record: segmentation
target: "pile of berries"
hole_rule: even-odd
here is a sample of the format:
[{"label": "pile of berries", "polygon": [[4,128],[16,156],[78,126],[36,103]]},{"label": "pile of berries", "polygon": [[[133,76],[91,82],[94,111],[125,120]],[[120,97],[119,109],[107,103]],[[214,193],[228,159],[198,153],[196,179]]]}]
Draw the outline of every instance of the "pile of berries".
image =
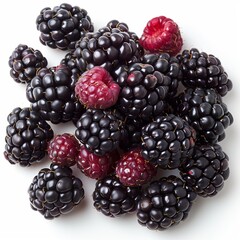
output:
[{"label": "pile of berries", "polygon": [[[16,82],[26,84],[26,95],[31,105],[24,108],[17,107],[7,116],[8,124],[6,130],[4,157],[12,164],[23,166],[30,166],[42,160],[46,154],[50,160],[49,168],[41,169],[28,188],[30,203],[33,209],[43,214],[46,219],[52,219],[69,212],[79,204],[84,197],[83,185],[80,179],[73,175],[72,168],[78,168],[81,173],[96,180],[96,186],[92,195],[94,207],[104,215],[113,217],[135,212],[139,223],[147,228],[162,230],[177,224],[186,218],[197,196],[208,197],[216,195],[224,186],[224,181],[229,177],[228,157],[219,144],[225,137],[225,129],[233,123],[233,118],[222,98],[232,89],[232,84],[219,59],[213,55],[198,51],[197,48],[182,51],[183,41],[178,26],[172,19],[162,16],[151,19],[147,24],[140,39],[134,32],[130,31],[127,24],[113,19],[103,27],[94,32],[93,24],[86,10],[66,3],[52,9],[48,7],[42,10],[36,21],[41,43],[50,47],[68,51],[57,67],[47,67],[47,60],[39,51],[22,44],[18,45],[9,58],[10,75]],[[54,134],[51,125],[72,121],[75,127],[75,134]],[[161,176],[157,173],[157,169],[179,170],[179,175]]]}]

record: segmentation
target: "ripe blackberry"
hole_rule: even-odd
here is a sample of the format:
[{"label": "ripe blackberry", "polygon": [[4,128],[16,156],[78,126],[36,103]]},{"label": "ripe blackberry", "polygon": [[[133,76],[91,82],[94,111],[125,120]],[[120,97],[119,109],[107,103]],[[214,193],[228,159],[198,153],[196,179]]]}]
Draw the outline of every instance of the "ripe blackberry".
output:
[{"label": "ripe blackberry", "polygon": [[152,53],[161,52],[166,52],[170,54],[171,55],[175,55],[180,52],[181,48],[182,48],[183,42],[179,28],[177,24],[171,19],[164,16],[160,16],[154,18],[149,21],[144,29],[143,33],[140,39],[140,43],[143,47],[146,50]]},{"label": "ripe blackberry", "polygon": [[116,169],[116,175],[119,179],[122,184],[126,186],[141,186],[146,183],[150,181],[156,174],[157,172],[155,167],[149,162],[144,159],[141,155],[141,153],[140,148],[136,148],[123,154],[119,161],[117,162]]},{"label": "ripe blackberry", "polygon": [[122,88],[119,95],[117,107],[124,115],[130,118],[136,119],[141,119],[144,121],[148,121],[154,117],[162,114],[165,108],[166,104],[165,99],[166,99],[171,81],[170,77],[167,76],[155,70],[153,66],[149,64],[135,63],[129,67],[128,71],[123,71],[119,76],[116,81]]},{"label": "ripe blackberry", "polygon": [[199,52],[199,50],[195,48],[188,50],[184,50],[181,55],[180,53],[177,57],[181,63],[183,76],[182,83],[187,87],[194,88],[198,87],[203,88],[213,88],[222,96],[226,95],[228,91],[232,90],[232,81],[228,77],[227,73],[225,72],[223,67],[221,64],[220,60],[213,55],[212,54],[208,54],[204,52]]},{"label": "ripe blackberry", "polygon": [[115,70],[123,65],[127,65],[131,63],[139,60],[143,53],[143,50],[140,46],[138,42],[138,38],[136,34],[128,30],[128,26],[115,20],[108,23],[107,26],[100,29],[94,33],[87,33],[82,39],[78,41],[76,45],[76,49],[74,53],[77,58],[77,65],[80,71],[84,72],[96,66],[100,66],[105,68],[114,78],[116,77]]},{"label": "ripe blackberry", "polygon": [[233,118],[232,114],[228,110],[226,104],[223,103],[220,95],[213,89],[205,89],[199,88],[193,89],[188,89],[179,95],[175,100],[173,105],[175,109],[175,113],[184,119],[196,130],[197,136],[198,141],[202,143],[217,143],[225,138],[225,129],[233,123]]},{"label": "ripe blackberry", "polygon": [[46,120],[50,121],[55,124],[62,122],[66,122],[74,119],[74,118],[78,119],[81,115],[83,111],[83,107],[80,103],[75,96],[74,89],[76,81],[72,76],[71,71],[67,66],[63,65],[59,65],[58,67],[49,69],[45,68],[39,71],[38,76],[34,77],[27,87],[27,93],[26,93],[28,100],[32,103],[31,105],[32,109],[40,113],[42,117]]},{"label": "ripe blackberry", "polygon": [[121,116],[119,115],[117,111],[106,110],[96,109],[97,110],[91,109],[87,109],[85,113],[81,116],[76,125],[77,127],[75,134],[82,144],[91,152],[97,155],[102,156],[118,148],[122,137],[125,131],[123,127]]},{"label": "ripe blackberry", "polygon": [[150,64],[154,67],[155,71],[158,71],[167,76],[170,77],[171,81],[169,86],[168,97],[169,98],[171,98],[176,95],[178,89],[179,83],[180,82],[182,78],[182,74],[181,67],[179,61],[176,57],[171,56],[167,53],[156,53],[154,54],[145,54],[142,59],[142,63],[146,64]]},{"label": "ripe blackberry", "polygon": [[41,32],[40,39],[41,43],[48,46],[52,48],[57,48],[62,50],[71,49],[75,49],[75,45],[77,41],[81,38],[88,32],[93,32],[94,28],[91,19],[88,15],[87,11],[76,6],[72,6],[66,3],[64,3],[59,6],[56,6],[52,9],[48,7],[41,10],[40,15],[36,18],[37,29]]},{"label": "ripe blackberry", "polygon": [[80,145],[77,139],[73,135],[66,133],[60,135],[60,134],[55,136],[49,143],[48,148],[48,155],[52,162],[59,165],[64,166],[73,166],[76,162],[76,158],[77,158],[80,147]]},{"label": "ripe blackberry", "polygon": [[55,164],[51,164],[49,168],[44,168],[40,170],[38,174],[34,177],[32,182],[29,187],[28,191],[30,202],[32,209],[41,213],[47,219],[53,219],[60,216],[62,214],[66,214],[72,211],[73,208],[79,204],[84,197],[84,191],[81,180],[73,175],[71,168],[67,167],[62,167]]},{"label": "ripe blackberry", "polygon": [[83,144],[80,148],[79,153],[76,160],[77,166],[85,175],[91,178],[96,179],[101,179],[105,177],[109,174],[114,170],[113,166],[116,161],[119,157],[119,156],[116,150],[110,153],[106,153],[105,155],[101,156],[95,155],[94,153],[90,152],[86,149],[84,145]]},{"label": "ripe blackberry", "polygon": [[33,77],[35,77],[37,73],[41,68],[44,68],[48,65],[47,60],[42,54],[39,50],[35,50],[23,44],[19,44],[15,49],[11,55],[8,63],[10,68],[10,74],[11,76],[16,82],[21,83],[27,83],[31,81]]},{"label": "ripe blackberry", "polygon": [[129,187],[125,186],[114,176],[109,176],[105,178],[96,182],[95,191],[94,189],[93,195],[94,207],[99,211],[107,216],[114,217],[125,214],[134,212],[136,210],[137,204],[140,198],[141,188],[139,187]]},{"label": "ripe blackberry", "polygon": [[104,109],[108,108],[112,106],[117,102],[120,89],[119,85],[115,82],[109,73],[106,69],[96,66],[82,74],[76,83],[75,88],[75,94],[81,103],[85,106],[89,108]]},{"label": "ripe blackberry", "polygon": [[38,162],[43,159],[47,151],[48,143],[53,137],[53,131],[51,127],[45,120],[41,118],[38,112],[33,111],[29,108],[21,108],[19,107],[14,109],[7,117],[8,122],[8,126],[6,128],[6,133],[5,142],[6,142],[4,154],[6,159],[12,164],[18,163],[23,167],[32,165],[33,163]]},{"label": "ripe blackberry", "polygon": [[175,176],[171,175],[171,176],[161,178],[160,180],[152,182],[144,191],[138,204],[137,213],[138,220],[139,224],[143,225],[152,230],[163,230],[167,229],[172,226],[176,225],[187,218],[193,202],[196,198],[197,194],[193,192],[191,188],[187,185],[179,178]]},{"label": "ripe blackberry", "polygon": [[229,177],[228,157],[226,153],[222,151],[221,145],[215,144],[212,145],[208,144],[206,145],[197,145],[195,148],[194,155],[193,153],[192,158],[188,159],[182,163],[180,167],[180,171],[181,175],[188,185],[192,187],[195,192],[199,195],[203,197],[211,197],[215,195],[222,189],[224,185],[224,181]]},{"label": "ripe blackberry", "polygon": [[172,114],[165,116],[160,116],[154,121],[148,124],[142,128],[142,155],[145,159],[158,166],[165,169],[173,169],[179,167],[182,161],[186,158],[191,156],[193,152],[193,147],[195,146],[196,138],[195,130],[184,120],[181,118]]}]

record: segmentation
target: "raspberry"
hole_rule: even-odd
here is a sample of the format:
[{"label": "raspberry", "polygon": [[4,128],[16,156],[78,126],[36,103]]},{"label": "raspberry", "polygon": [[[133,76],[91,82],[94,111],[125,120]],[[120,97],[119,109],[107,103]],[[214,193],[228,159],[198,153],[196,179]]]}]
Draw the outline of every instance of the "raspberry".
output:
[{"label": "raspberry", "polygon": [[114,105],[117,101],[120,90],[119,85],[114,82],[111,76],[104,68],[100,67],[95,67],[90,70],[85,72],[79,79],[75,87],[75,94],[79,99],[82,104],[90,108],[101,109],[105,109],[110,107]]},{"label": "raspberry", "polygon": [[53,163],[63,166],[73,166],[76,162],[75,160],[78,154],[78,151],[80,147],[78,140],[72,135],[67,133],[65,133],[61,135],[56,135],[50,142],[48,148],[48,154]]},{"label": "raspberry", "polygon": [[141,156],[140,149],[138,148],[133,150],[132,150],[124,154],[118,162],[116,168],[116,174],[119,178],[120,182],[126,186],[140,186],[146,183],[152,179],[152,178],[156,173],[156,169],[151,163],[147,161]]},{"label": "raspberry", "polygon": [[111,153],[107,153],[103,156],[99,156],[94,154],[87,150],[85,146],[83,144],[80,148],[80,150],[76,160],[77,164],[77,167],[87,176],[94,179],[101,179],[107,176],[113,169],[113,164],[118,156],[117,152],[115,151]]},{"label": "raspberry", "polygon": [[181,48],[182,48],[183,42],[178,25],[171,19],[164,16],[160,16],[154,18],[149,21],[148,22],[139,41],[143,48],[148,51],[153,53],[158,52],[166,52],[170,54],[171,55],[175,55],[180,52]]}]

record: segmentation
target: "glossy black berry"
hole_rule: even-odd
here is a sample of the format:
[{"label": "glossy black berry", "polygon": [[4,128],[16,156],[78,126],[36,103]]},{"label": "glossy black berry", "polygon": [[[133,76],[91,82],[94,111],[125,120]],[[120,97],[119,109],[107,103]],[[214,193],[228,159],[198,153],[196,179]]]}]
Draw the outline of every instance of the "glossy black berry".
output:
[{"label": "glossy black berry", "polygon": [[12,164],[16,164],[17,163],[24,167],[32,165],[33,163],[41,161],[45,155],[47,151],[48,143],[53,137],[53,131],[50,125],[40,116],[38,112],[34,111],[29,108],[23,108],[17,107],[7,116],[8,124],[6,128],[6,133],[5,142],[6,142],[4,154],[6,159]]}]

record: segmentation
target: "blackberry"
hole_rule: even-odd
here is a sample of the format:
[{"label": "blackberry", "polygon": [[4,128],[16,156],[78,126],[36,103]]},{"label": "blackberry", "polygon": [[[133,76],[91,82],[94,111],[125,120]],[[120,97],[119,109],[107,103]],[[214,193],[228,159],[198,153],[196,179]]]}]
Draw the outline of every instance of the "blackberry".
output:
[{"label": "blackberry", "polygon": [[108,176],[103,179],[96,182],[95,191],[94,189],[93,195],[94,207],[103,214],[107,216],[114,217],[125,214],[134,212],[136,210],[138,202],[140,198],[141,187],[129,187],[125,186],[114,176]]},{"label": "blackberry", "polygon": [[117,107],[123,114],[129,118],[137,119],[141,119],[144,121],[150,121],[152,118],[162,114],[165,109],[166,105],[166,98],[169,90],[169,86],[171,81],[170,77],[167,76],[155,70],[153,66],[149,64],[136,63],[131,65],[127,71],[123,71],[119,76],[116,81],[122,88],[119,95]]},{"label": "blackberry", "polygon": [[6,133],[5,142],[6,142],[4,154],[6,159],[12,164],[19,164],[24,167],[29,166],[38,161],[42,160],[45,155],[47,151],[48,143],[53,137],[53,131],[50,125],[35,111],[33,111],[29,108],[21,108],[19,107],[14,109],[7,117],[8,122],[8,126],[6,128]]},{"label": "blackberry", "polygon": [[45,68],[39,71],[38,75],[28,84],[26,93],[28,100],[32,103],[31,106],[34,111],[38,111],[44,119],[50,121],[55,124],[62,122],[66,122],[74,119],[78,119],[84,111],[82,106],[75,96],[74,90],[76,81],[72,76],[71,71],[67,66],[61,65],[57,67],[49,69]]},{"label": "blackberry", "polygon": [[215,195],[222,189],[224,185],[224,181],[229,178],[229,171],[228,162],[229,160],[227,154],[223,152],[221,146],[217,144],[210,145],[209,143],[205,145],[196,145],[194,153],[192,158],[188,159],[182,163],[180,167],[180,171],[181,175],[188,185],[192,187],[195,192],[199,195],[203,197],[211,197]]},{"label": "blackberry", "polygon": [[145,159],[158,166],[165,169],[173,169],[179,167],[182,161],[186,158],[191,156],[193,152],[193,148],[195,144],[196,140],[196,135],[194,130],[186,121],[179,117],[172,114],[165,116],[160,116],[154,121],[148,124],[142,128],[142,155]]},{"label": "blackberry", "polygon": [[232,81],[228,77],[227,73],[225,72],[223,67],[221,64],[220,60],[213,55],[212,54],[208,54],[204,52],[199,52],[199,50],[195,48],[188,50],[184,50],[181,55],[180,53],[177,57],[181,63],[183,76],[182,83],[187,87],[194,88],[198,87],[203,88],[213,88],[222,96],[226,95],[228,91],[232,90]]},{"label": "blackberry", "polygon": [[125,133],[125,129],[123,127],[122,120],[120,114],[116,111],[96,109],[87,109],[85,113],[81,116],[76,125],[77,129],[76,128],[75,134],[82,144],[84,144],[87,149],[97,155],[102,156],[118,148],[121,140]]},{"label": "blackberry", "polygon": [[10,74],[13,79],[18,83],[27,83],[31,81],[33,77],[35,77],[37,73],[41,68],[44,68],[48,65],[47,60],[42,54],[39,50],[36,50],[27,46],[23,44],[19,44],[15,49],[11,55],[8,63],[10,68]]},{"label": "blackberry", "polygon": [[122,65],[129,65],[130,63],[138,61],[143,54],[143,50],[140,46],[138,42],[138,38],[136,34],[128,30],[128,26],[115,20],[108,23],[107,26],[100,29],[94,33],[87,33],[82,39],[77,42],[76,47],[74,54],[77,58],[77,65],[80,71],[84,72],[96,66],[100,66],[105,68],[115,79],[116,75],[115,71]]},{"label": "blackberry", "polygon": [[38,174],[34,177],[32,182],[29,187],[28,191],[30,202],[32,209],[41,213],[47,219],[53,219],[60,216],[62,214],[66,214],[72,211],[73,208],[79,204],[84,197],[84,191],[81,180],[73,175],[71,168],[67,167],[61,167],[55,164],[51,164],[49,168],[44,168],[40,170]]},{"label": "blackberry", "polygon": [[41,32],[40,37],[40,42],[43,44],[48,46],[52,48],[57,48],[62,50],[71,49],[75,49],[75,45],[77,41],[83,37],[87,32],[93,32],[94,28],[91,19],[88,15],[87,11],[76,6],[72,6],[66,3],[64,3],[59,6],[56,6],[52,9],[47,7],[41,10],[40,15],[36,18],[37,29]]},{"label": "blackberry", "polygon": [[154,67],[155,71],[158,71],[170,77],[171,81],[169,86],[168,97],[169,98],[171,98],[176,95],[178,89],[179,83],[180,82],[182,78],[182,74],[181,67],[179,61],[176,57],[171,56],[167,53],[161,53],[157,54],[145,54],[142,59],[142,63],[146,64],[150,64]]},{"label": "blackberry", "polygon": [[193,192],[191,188],[187,185],[179,178],[175,176],[171,175],[171,176],[161,178],[160,180],[152,182],[144,191],[138,204],[137,212],[138,222],[142,225],[152,230],[163,230],[167,229],[172,226],[176,225],[187,218],[193,202],[196,198],[197,194]]},{"label": "blackberry", "polygon": [[189,88],[179,95],[175,100],[173,105],[175,109],[175,113],[186,120],[196,131],[198,141],[202,143],[217,143],[225,138],[225,129],[233,123],[233,118],[232,114],[228,110],[226,104],[222,102],[221,96],[213,89],[204,89],[200,88],[192,89]]}]

